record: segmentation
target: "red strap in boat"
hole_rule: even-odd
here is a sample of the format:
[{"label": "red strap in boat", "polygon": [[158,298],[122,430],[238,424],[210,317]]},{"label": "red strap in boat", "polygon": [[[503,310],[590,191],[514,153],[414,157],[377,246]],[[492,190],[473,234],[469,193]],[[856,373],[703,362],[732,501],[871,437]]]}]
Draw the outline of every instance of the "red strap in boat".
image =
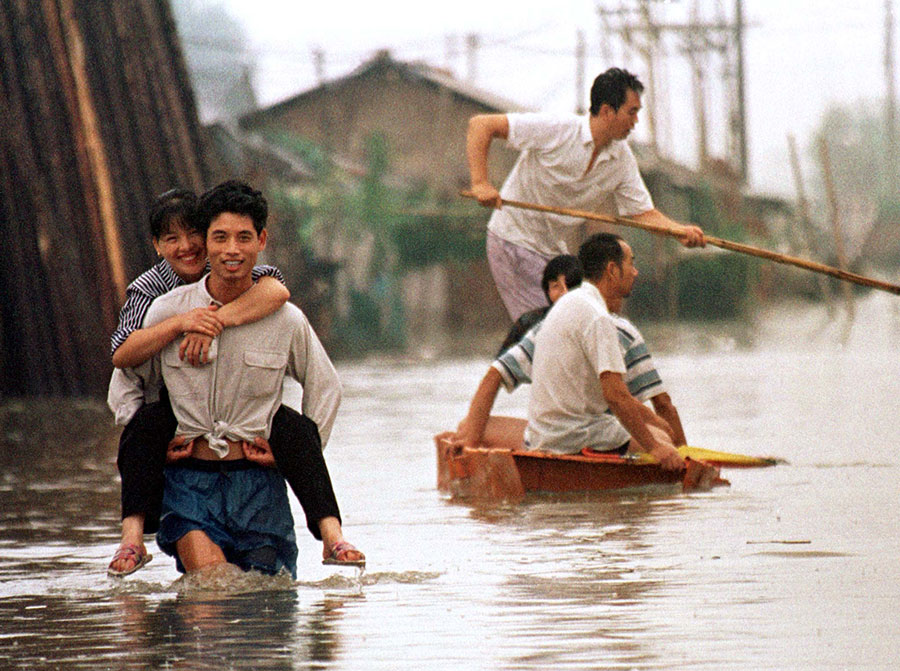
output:
[{"label": "red strap in boat", "polygon": [[614,452],[605,452],[597,451],[589,447],[584,447],[581,452],[581,455],[599,461],[610,463],[629,463],[630,459]]}]

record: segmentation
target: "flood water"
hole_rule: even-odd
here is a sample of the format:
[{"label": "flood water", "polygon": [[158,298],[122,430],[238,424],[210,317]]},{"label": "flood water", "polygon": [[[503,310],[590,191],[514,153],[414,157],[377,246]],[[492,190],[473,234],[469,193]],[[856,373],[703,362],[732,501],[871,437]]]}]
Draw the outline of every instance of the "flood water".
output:
[{"label": "flood water", "polygon": [[[122,582],[106,578],[105,567],[118,542],[118,481],[114,464],[117,434],[107,413],[94,402],[7,402],[2,412],[0,492],[0,669],[46,669],[896,669],[900,642],[900,441],[897,436],[900,324],[896,297],[866,298],[845,344],[841,327],[819,309],[766,318],[751,327],[727,329],[693,325],[646,333],[692,444],[721,450],[784,457],[789,463],[766,469],[726,471],[732,486],[689,495],[670,488],[613,493],[530,496],[518,505],[479,509],[448,501],[436,491],[433,435],[456,425],[489,361],[480,355],[450,360],[375,360],[339,365],[346,396],[326,455],[344,515],[347,536],[369,555],[367,571],[320,566],[321,546],[306,533],[298,507],[298,582],[251,577],[201,589],[178,580],[173,561],[147,539],[154,561]],[[524,415],[528,393],[501,394],[498,411]]]}]

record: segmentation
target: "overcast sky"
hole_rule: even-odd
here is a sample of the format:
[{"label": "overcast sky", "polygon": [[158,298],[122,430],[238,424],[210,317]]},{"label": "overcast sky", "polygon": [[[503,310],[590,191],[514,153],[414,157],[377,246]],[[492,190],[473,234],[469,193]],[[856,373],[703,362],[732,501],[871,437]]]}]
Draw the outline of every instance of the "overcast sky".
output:
[{"label": "overcast sky", "polygon": [[[383,47],[402,60],[422,60],[452,69],[459,77],[466,77],[465,36],[476,32],[480,39],[474,76],[476,85],[539,111],[571,111],[575,106],[575,46],[577,30],[584,30],[588,55],[586,87],[595,75],[610,65],[623,64],[623,47],[617,42],[606,48],[595,6],[616,7],[619,0],[457,0],[451,4],[404,0],[311,2],[304,0],[220,0],[232,16],[245,24],[258,64],[254,82],[262,104],[271,103],[316,85],[312,51],[322,49],[326,77],[336,77],[348,72]],[[746,29],[745,57],[751,185],[756,189],[793,196],[794,191],[787,151],[787,134],[795,134],[803,149],[827,106],[840,101],[875,104],[885,95],[884,54],[885,0],[744,0]],[[673,47],[659,72],[662,79],[660,134],[662,145],[679,160],[691,166],[695,159],[694,114],[684,60]],[[711,90],[708,106],[712,151],[724,153],[723,91]],[[677,21],[686,19],[695,0],[656,0],[658,18]],[[624,64],[646,80],[646,67],[634,56]],[[710,19],[716,0],[700,0],[701,10]],[[640,120],[636,139],[647,140],[647,119]],[[727,17],[732,17],[733,0],[720,0]],[[900,63],[896,33],[893,58]]]}]

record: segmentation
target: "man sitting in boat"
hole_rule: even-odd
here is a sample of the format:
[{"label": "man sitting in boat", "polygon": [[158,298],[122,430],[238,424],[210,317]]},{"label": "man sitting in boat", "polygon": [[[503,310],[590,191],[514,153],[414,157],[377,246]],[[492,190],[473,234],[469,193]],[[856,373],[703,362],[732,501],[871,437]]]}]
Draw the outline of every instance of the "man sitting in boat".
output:
[{"label": "man sitting in boat", "polygon": [[610,313],[620,310],[623,300],[630,294],[637,272],[631,247],[618,234],[598,233],[587,239],[578,250],[585,278],[581,285],[561,297],[547,315],[535,339],[533,377],[524,442],[526,449],[560,453],[577,453],[586,447],[605,452],[649,452],[666,469],[682,469],[685,463],[673,444],[682,439],[668,424],[631,394],[623,379],[628,369],[620,348],[616,327]]},{"label": "man sitting in boat", "polygon": [[[550,306],[542,310],[540,318],[516,342],[510,339],[520,322],[512,328],[499,354],[481,381],[472,401],[467,415],[459,425],[451,441],[457,445],[522,449],[527,421],[519,418],[489,415],[501,385],[511,394],[520,384],[530,384],[535,346],[535,337]],[[654,410],[671,428],[675,445],[685,445],[686,441],[678,412],[664,386],[641,334],[630,321],[618,314],[609,313],[616,328],[619,344],[627,368],[624,379],[631,395],[642,402],[651,401]],[[581,264],[575,256],[561,255],[551,260],[546,267],[541,282],[549,302],[553,304],[569,290],[581,285],[582,273]]]}]

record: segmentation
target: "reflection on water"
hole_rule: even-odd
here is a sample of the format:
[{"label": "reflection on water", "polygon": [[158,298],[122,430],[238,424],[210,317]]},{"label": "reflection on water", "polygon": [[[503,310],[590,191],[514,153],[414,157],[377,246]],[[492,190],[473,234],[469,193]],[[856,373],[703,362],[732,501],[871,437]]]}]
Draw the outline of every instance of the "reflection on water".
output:
[{"label": "reflection on water", "polygon": [[301,618],[298,612],[298,595],[291,590],[257,592],[218,598],[189,598],[180,596],[158,599],[152,596],[123,592],[98,600],[93,596],[49,595],[0,601],[0,617],[5,624],[5,652],[0,654],[3,668],[108,668],[127,669],[172,668],[205,670],[210,668],[293,669],[297,656],[310,663],[328,665],[339,651],[333,623],[340,617],[341,600],[328,598],[306,606]]},{"label": "reflection on water", "polygon": [[[862,303],[845,345],[838,336],[845,326],[824,321],[824,309],[756,324],[754,348],[746,348],[746,330],[736,336],[706,328],[701,339],[689,328],[661,330],[649,337],[691,442],[712,448],[785,457],[789,463],[767,470],[727,471],[732,487],[686,495],[669,487],[614,493],[531,495],[521,505],[475,508],[450,502],[436,491],[432,436],[458,422],[488,362],[482,358],[430,361],[375,360],[341,365],[346,397],[327,454],[349,537],[370,557],[366,572],[321,566],[321,546],[299,527],[298,581],[249,575],[199,585],[179,578],[171,561],[148,542],[155,558],[144,570],[120,582],[107,579],[104,569],[117,543],[118,485],[114,464],[117,433],[101,404],[53,400],[4,404],[0,410],[0,666],[4,669],[557,669],[893,669],[898,641],[900,459],[897,454],[898,313],[880,298]],[[499,397],[499,412],[524,414],[525,392]]]}]

